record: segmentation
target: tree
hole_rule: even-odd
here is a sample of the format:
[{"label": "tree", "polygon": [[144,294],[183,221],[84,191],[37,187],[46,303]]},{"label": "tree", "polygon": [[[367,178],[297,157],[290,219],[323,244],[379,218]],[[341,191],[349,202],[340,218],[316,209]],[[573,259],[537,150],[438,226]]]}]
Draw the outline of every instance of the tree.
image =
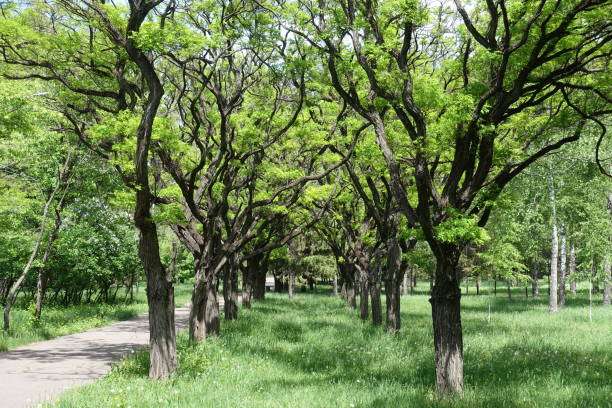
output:
[{"label": "tree", "polygon": [[[603,79],[601,67],[609,57],[609,35],[605,28],[605,13],[600,7],[605,1],[541,1],[527,4],[513,1],[489,1],[486,8],[476,7],[470,13],[456,0],[455,6],[464,28],[460,28],[451,10],[443,7],[431,10],[431,20],[426,6],[414,1],[395,6],[390,2],[349,1],[345,2],[313,2],[302,0],[291,28],[295,34],[307,39],[322,54],[329,71],[331,82],[340,96],[374,128],[379,146],[388,166],[393,192],[406,218],[420,227],[437,261],[435,284],[431,297],[438,394],[443,395],[459,392],[463,389],[463,344],[460,313],[460,296],[458,263],[462,248],[476,237],[489,218],[494,200],[512,179],[537,159],[565,144],[580,139],[585,121],[607,113],[607,97],[596,84]],[[389,140],[397,127],[405,134],[405,150],[392,149]],[[417,203],[409,198],[410,189],[416,190]],[[584,101],[585,92],[596,97]]]},{"label": "tree", "polygon": [[[106,112],[118,113],[127,109],[139,112],[140,119],[134,133],[133,165],[115,164],[126,182],[136,193],[135,224],[140,230],[140,256],[148,281],[147,292],[149,304],[151,378],[165,378],[176,370],[176,354],[172,281],[161,264],[156,226],[151,217],[151,206],[153,198],[149,184],[148,158],[154,120],[164,92],[152,60],[136,43],[139,32],[147,15],[160,4],[160,0],[153,2],[129,2],[129,12],[122,15],[122,8],[110,7],[93,2],[75,3],[71,1],[41,2],[26,8],[30,13],[12,6],[3,13],[0,35],[0,54],[9,68],[2,73],[5,78],[15,80],[39,79],[57,85],[55,96],[58,101],[57,107],[72,125],[64,128],[78,135],[85,144],[107,158],[112,151],[112,144],[97,145],[88,139],[88,131],[98,118],[97,113]],[[58,11],[63,20],[73,24],[54,24]],[[136,75],[142,82],[131,82]],[[38,21],[48,22],[42,27]],[[47,15],[46,10],[55,10]]]}]

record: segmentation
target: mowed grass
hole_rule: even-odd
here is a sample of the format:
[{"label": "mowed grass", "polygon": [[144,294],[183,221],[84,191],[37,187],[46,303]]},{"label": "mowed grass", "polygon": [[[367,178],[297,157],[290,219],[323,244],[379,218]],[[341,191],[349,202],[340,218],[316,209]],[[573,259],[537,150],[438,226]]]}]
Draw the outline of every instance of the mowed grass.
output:
[{"label": "mowed grass", "polygon": [[[546,288],[540,297],[524,299],[524,291],[517,288],[511,301],[500,291],[497,297],[468,295],[462,298],[465,348],[465,391],[462,397],[449,400],[436,400],[434,389],[433,346],[429,304],[425,293],[402,297],[402,330],[396,337],[358,319],[357,313],[346,308],[341,299],[332,297],[329,293],[299,294],[292,302],[283,294],[268,294],[267,299],[254,305],[252,310],[241,310],[239,320],[223,323],[223,335],[195,346],[189,345],[184,334],[179,337],[180,373],[167,381],[153,382],[146,378],[148,357],[145,351],[118,365],[111,375],[90,385],[72,390],[51,406],[55,408],[114,407],[182,407],[267,407],[569,407],[612,407],[612,308],[595,305],[590,323],[588,316],[588,297],[583,287],[578,298],[569,298],[565,309],[553,317],[548,314]],[[419,284],[419,290],[426,291],[426,284]]]},{"label": "mowed grass", "polygon": [[[29,310],[19,303],[11,310],[11,329],[7,332],[0,329],[0,351],[5,351],[22,345],[66,335],[85,331],[92,328],[104,326],[119,320],[125,320],[148,311],[145,290],[143,286],[134,297],[133,302],[125,303],[119,300],[114,304],[97,303],[65,306],[54,306],[44,307],[41,322],[36,322],[33,317],[33,310]],[[185,284],[175,287],[176,305],[184,305],[190,297],[192,285]],[[0,317],[4,313],[4,308],[0,306]]]}]

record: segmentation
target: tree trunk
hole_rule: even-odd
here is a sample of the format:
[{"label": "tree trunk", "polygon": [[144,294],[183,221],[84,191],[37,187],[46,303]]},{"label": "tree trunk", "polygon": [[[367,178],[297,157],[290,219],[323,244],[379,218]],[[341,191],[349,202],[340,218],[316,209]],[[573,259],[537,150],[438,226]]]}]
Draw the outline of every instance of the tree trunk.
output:
[{"label": "tree trunk", "polygon": [[205,289],[206,296],[205,305],[205,337],[216,336],[220,334],[220,329],[219,306],[217,292],[218,294],[218,279],[215,273],[213,275],[207,278]]},{"label": "tree trunk", "polygon": [[252,261],[249,259],[246,266],[242,268],[243,275],[242,298],[242,304],[243,308],[250,309],[251,307],[251,302],[253,295],[253,286],[254,282],[253,281],[252,270],[249,264]]},{"label": "tree trunk", "polygon": [[434,288],[430,300],[432,307],[432,317],[434,337],[436,372],[436,385],[438,396],[444,396],[461,392],[463,388],[463,346],[460,307],[461,291],[459,284],[458,260],[460,252],[459,248],[451,247],[439,252],[436,257],[437,262]]},{"label": "tree trunk", "polygon": [[532,297],[536,297],[539,296],[539,286],[537,269],[537,265],[534,260],[531,266],[531,273],[532,293]]},{"label": "tree trunk", "polygon": [[332,283],[333,285],[333,290],[332,292],[333,296],[338,296],[338,280],[337,275],[334,275]]},{"label": "tree trunk", "polygon": [[408,295],[410,289],[411,283],[411,281],[410,270],[409,267],[405,268],[404,269],[403,277],[402,290],[402,295]]},{"label": "tree trunk", "polygon": [[362,267],[360,279],[360,316],[361,320],[366,321],[369,315],[369,300],[368,298],[370,290],[368,280],[367,271],[364,271]]},{"label": "tree trunk", "polygon": [[146,218],[138,223],[140,231],[140,244],[139,253],[147,278],[147,297],[149,309],[150,351],[150,363],[149,378],[154,379],[161,379],[166,378],[176,371],[176,347],[174,291],[172,281],[172,276],[164,271],[159,254],[158,239],[155,224],[151,221],[150,212]]},{"label": "tree trunk", "polygon": [[189,319],[189,340],[192,342],[197,342],[203,340],[205,336],[205,328],[206,298],[206,285],[204,272],[202,264],[203,260],[196,260],[195,273],[195,279],[194,288],[192,292],[192,298]]},{"label": "tree trunk", "polygon": [[154,7],[153,3],[136,2],[130,13],[125,31],[129,34],[123,45],[130,59],[135,62],[147,83],[148,95],[142,111],[140,123],[136,132],[135,169],[136,198],[135,203],[134,222],[140,233],[139,254],[147,279],[147,296],[149,308],[150,354],[150,365],[149,376],[153,379],[164,379],[176,371],[176,346],[174,312],[174,297],[172,279],[164,270],[161,262],[156,224],[153,220],[151,212],[152,197],[150,191],[148,166],[150,145],[153,125],[164,91],[152,63],[144,52],[136,45],[134,33],[138,32],[146,16]]},{"label": "tree trunk", "polygon": [[288,291],[289,299],[293,299],[295,295],[295,273],[292,268],[289,271]]},{"label": "tree trunk", "polygon": [[56,183],[53,189],[47,198],[42,213],[40,226],[34,247],[26,264],[21,274],[11,287],[6,297],[6,302],[3,317],[3,327],[6,332],[10,329],[10,313],[15,301],[21,285],[27,276],[38,254],[44,235],[46,225],[46,221],[52,204],[56,195],[61,187],[66,181],[71,165],[71,153],[67,153],[63,166],[58,175]]},{"label": "tree trunk", "polygon": [[354,266],[348,263],[342,263],[340,270],[343,276],[344,286],[347,305],[350,309],[356,309],[356,287],[355,289],[356,272]]},{"label": "tree trunk", "polygon": [[396,237],[391,237],[387,243],[387,266],[385,283],[386,301],[386,330],[391,333],[395,333],[399,331],[401,326],[400,311],[400,285],[402,281],[402,274],[404,278],[408,275],[402,272],[402,252]]},{"label": "tree trunk", "polygon": [[266,256],[260,255],[262,256],[257,257],[256,262],[251,265],[252,269],[253,268],[251,272],[253,281],[253,300],[258,301],[265,299],[266,287],[266,283],[268,268],[268,262],[269,258]]},{"label": "tree trunk", "polygon": [[381,285],[380,280],[377,279],[369,284],[370,290],[371,303],[372,313],[372,323],[376,326],[382,325],[382,318],[381,295]]},{"label": "tree trunk", "polygon": [[556,219],[556,213],[555,194],[551,168],[549,168],[548,177],[549,197],[552,211],[551,220],[552,225],[550,266],[549,285],[549,313],[552,314],[557,313],[558,309],[558,301],[557,297],[558,291],[557,279],[558,271],[557,269],[558,265],[559,245],[558,241]]},{"label": "tree trunk", "polygon": [[508,299],[511,300],[512,298],[511,284],[511,280],[509,279],[506,280],[507,286]]},{"label": "tree trunk", "polygon": [[480,286],[481,282],[480,278],[477,278],[476,283],[476,295],[480,295]]},{"label": "tree trunk", "polygon": [[606,259],[604,266],[604,281],[603,304],[605,306],[610,306],[611,304],[612,269],[611,263],[609,259]]},{"label": "tree trunk", "polygon": [[566,233],[564,225],[562,225],[560,233],[561,237],[560,254],[560,266],[558,280],[558,309],[565,307],[565,287],[566,269],[567,263],[566,240]]},{"label": "tree trunk", "polygon": [[237,276],[238,272],[238,263],[235,255],[230,255],[231,261],[227,262],[224,268],[223,296],[224,298],[224,316],[226,320],[234,320],[238,318],[238,308],[237,304],[238,300]]},{"label": "tree trunk", "polygon": [[37,292],[36,297],[35,312],[34,316],[36,320],[40,320],[48,279],[46,266],[53,244],[57,238],[58,233],[62,223],[62,218],[61,213],[64,207],[65,200],[69,187],[68,182],[64,188],[62,196],[55,209],[55,222],[54,227],[48,239],[44,254],[43,255],[41,261],[41,266],[39,270],[37,284]]},{"label": "tree trunk", "polygon": [[576,294],[576,262],[575,243],[572,242],[570,249],[569,272],[568,277],[569,275],[570,281],[570,290],[572,295],[575,296]]}]

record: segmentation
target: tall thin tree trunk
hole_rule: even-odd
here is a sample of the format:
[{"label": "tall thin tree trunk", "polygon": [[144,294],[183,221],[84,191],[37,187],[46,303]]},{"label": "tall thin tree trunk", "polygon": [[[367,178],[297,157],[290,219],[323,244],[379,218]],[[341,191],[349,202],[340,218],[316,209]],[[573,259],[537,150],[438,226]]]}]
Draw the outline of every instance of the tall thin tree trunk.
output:
[{"label": "tall thin tree trunk", "polygon": [[559,246],[557,230],[555,194],[552,175],[552,169],[549,167],[548,177],[550,205],[552,210],[551,221],[552,226],[551,243],[551,254],[549,282],[549,313],[552,314],[557,313],[558,309],[558,302],[557,295],[558,291],[557,278],[558,272],[557,268],[558,264]]},{"label": "tall thin tree trunk", "polygon": [[539,296],[539,286],[537,269],[537,265],[535,261],[533,261],[531,265],[531,273],[532,293],[532,297],[535,297]]},{"label": "tall thin tree trunk", "polygon": [[512,298],[511,283],[510,279],[507,279],[506,281],[507,285],[507,289],[508,299],[511,300]]},{"label": "tall thin tree trunk", "polygon": [[[608,254],[604,262],[604,286],[603,301],[603,305],[610,306],[611,304],[612,267],[610,258],[610,254]],[[607,199],[607,206],[608,214],[612,219],[612,192],[609,192]],[[612,171],[612,163],[610,166],[610,171]]]},{"label": "tall thin tree trunk", "polygon": [[562,309],[565,305],[565,287],[567,267],[566,237],[565,225],[561,225],[561,237],[560,256],[559,283],[558,294],[558,307]]},{"label": "tall thin tree trunk", "polygon": [[612,278],[612,268],[610,260],[606,259],[604,266],[604,281],[603,304],[605,306],[611,306],[611,300]]},{"label": "tall thin tree trunk", "polygon": [[572,242],[570,249],[569,271],[570,283],[570,290],[572,295],[575,296],[576,294],[576,286],[577,282],[576,277],[576,261],[575,244],[576,243]]},{"label": "tall thin tree trunk", "polygon": [[3,328],[8,331],[10,328],[10,313],[16,299],[19,290],[23,282],[27,276],[37,256],[43,239],[46,226],[46,221],[52,204],[58,191],[66,181],[71,165],[72,154],[69,152],[66,156],[63,166],[58,175],[54,188],[46,199],[41,218],[41,223],[34,247],[26,264],[21,274],[13,284],[8,293],[6,298],[6,302],[3,317]]},{"label": "tall thin tree trunk", "polygon": [[62,218],[61,214],[64,206],[66,196],[69,189],[70,184],[69,182],[64,186],[64,190],[62,196],[55,209],[55,222],[54,227],[47,241],[47,244],[41,260],[41,264],[38,275],[36,299],[34,316],[36,320],[40,320],[48,280],[47,271],[47,263],[53,244],[57,238],[62,222]]}]

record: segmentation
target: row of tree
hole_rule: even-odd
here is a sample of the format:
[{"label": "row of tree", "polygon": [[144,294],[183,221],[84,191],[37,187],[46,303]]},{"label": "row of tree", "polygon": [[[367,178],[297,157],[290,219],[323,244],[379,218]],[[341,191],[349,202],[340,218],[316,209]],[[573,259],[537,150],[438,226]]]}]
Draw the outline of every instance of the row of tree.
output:
[{"label": "row of tree", "polygon": [[[238,318],[238,273],[244,274],[243,304],[260,295],[266,271],[278,265],[286,250],[292,259],[313,255],[305,233],[322,238],[333,253],[350,306],[359,289],[361,318],[367,318],[371,298],[373,322],[381,324],[381,285],[385,284],[388,331],[395,332],[400,328],[399,291],[406,266],[422,257],[415,249],[426,244],[435,263],[431,298],[438,394],[447,395],[463,389],[463,343],[460,313],[462,253],[491,242],[488,256],[475,263],[482,268],[501,259],[505,270],[520,270],[511,253],[517,242],[504,231],[505,188],[531,165],[569,143],[590,137],[595,140],[595,165],[605,174],[605,119],[609,113],[608,64],[611,50],[605,0],[542,0],[535,2],[491,0],[465,8],[459,1],[434,7],[416,0],[258,1],[130,0],[127,5],[93,1],[45,0],[32,3],[9,2],[1,4],[0,37],[1,73],[6,79],[40,87],[46,109],[58,115],[53,130],[74,139],[115,168],[126,188],[134,191],[133,220],[140,233],[138,251],[146,278],[150,320],[151,378],[165,378],[176,370],[172,265],[165,267],[160,249],[159,225],[168,225],[193,258],[194,286],[189,326],[190,339],[195,342],[220,331],[217,291],[222,280],[225,319]],[[59,167],[43,210],[37,249],[52,205],[62,206],[77,155],[70,153]],[[493,240],[484,228],[494,212],[500,219]],[[551,163],[546,174],[552,204],[557,187]],[[554,238],[559,220],[554,204],[551,215]],[[532,225],[526,213],[509,219]],[[20,283],[18,278],[7,296],[12,300]],[[608,234],[597,244],[609,249]],[[296,272],[290,271],[289,286],[291,294]],[[556,256],[550,265],[553,287]],[[535,182],[534,193],[547,183]]]}]

